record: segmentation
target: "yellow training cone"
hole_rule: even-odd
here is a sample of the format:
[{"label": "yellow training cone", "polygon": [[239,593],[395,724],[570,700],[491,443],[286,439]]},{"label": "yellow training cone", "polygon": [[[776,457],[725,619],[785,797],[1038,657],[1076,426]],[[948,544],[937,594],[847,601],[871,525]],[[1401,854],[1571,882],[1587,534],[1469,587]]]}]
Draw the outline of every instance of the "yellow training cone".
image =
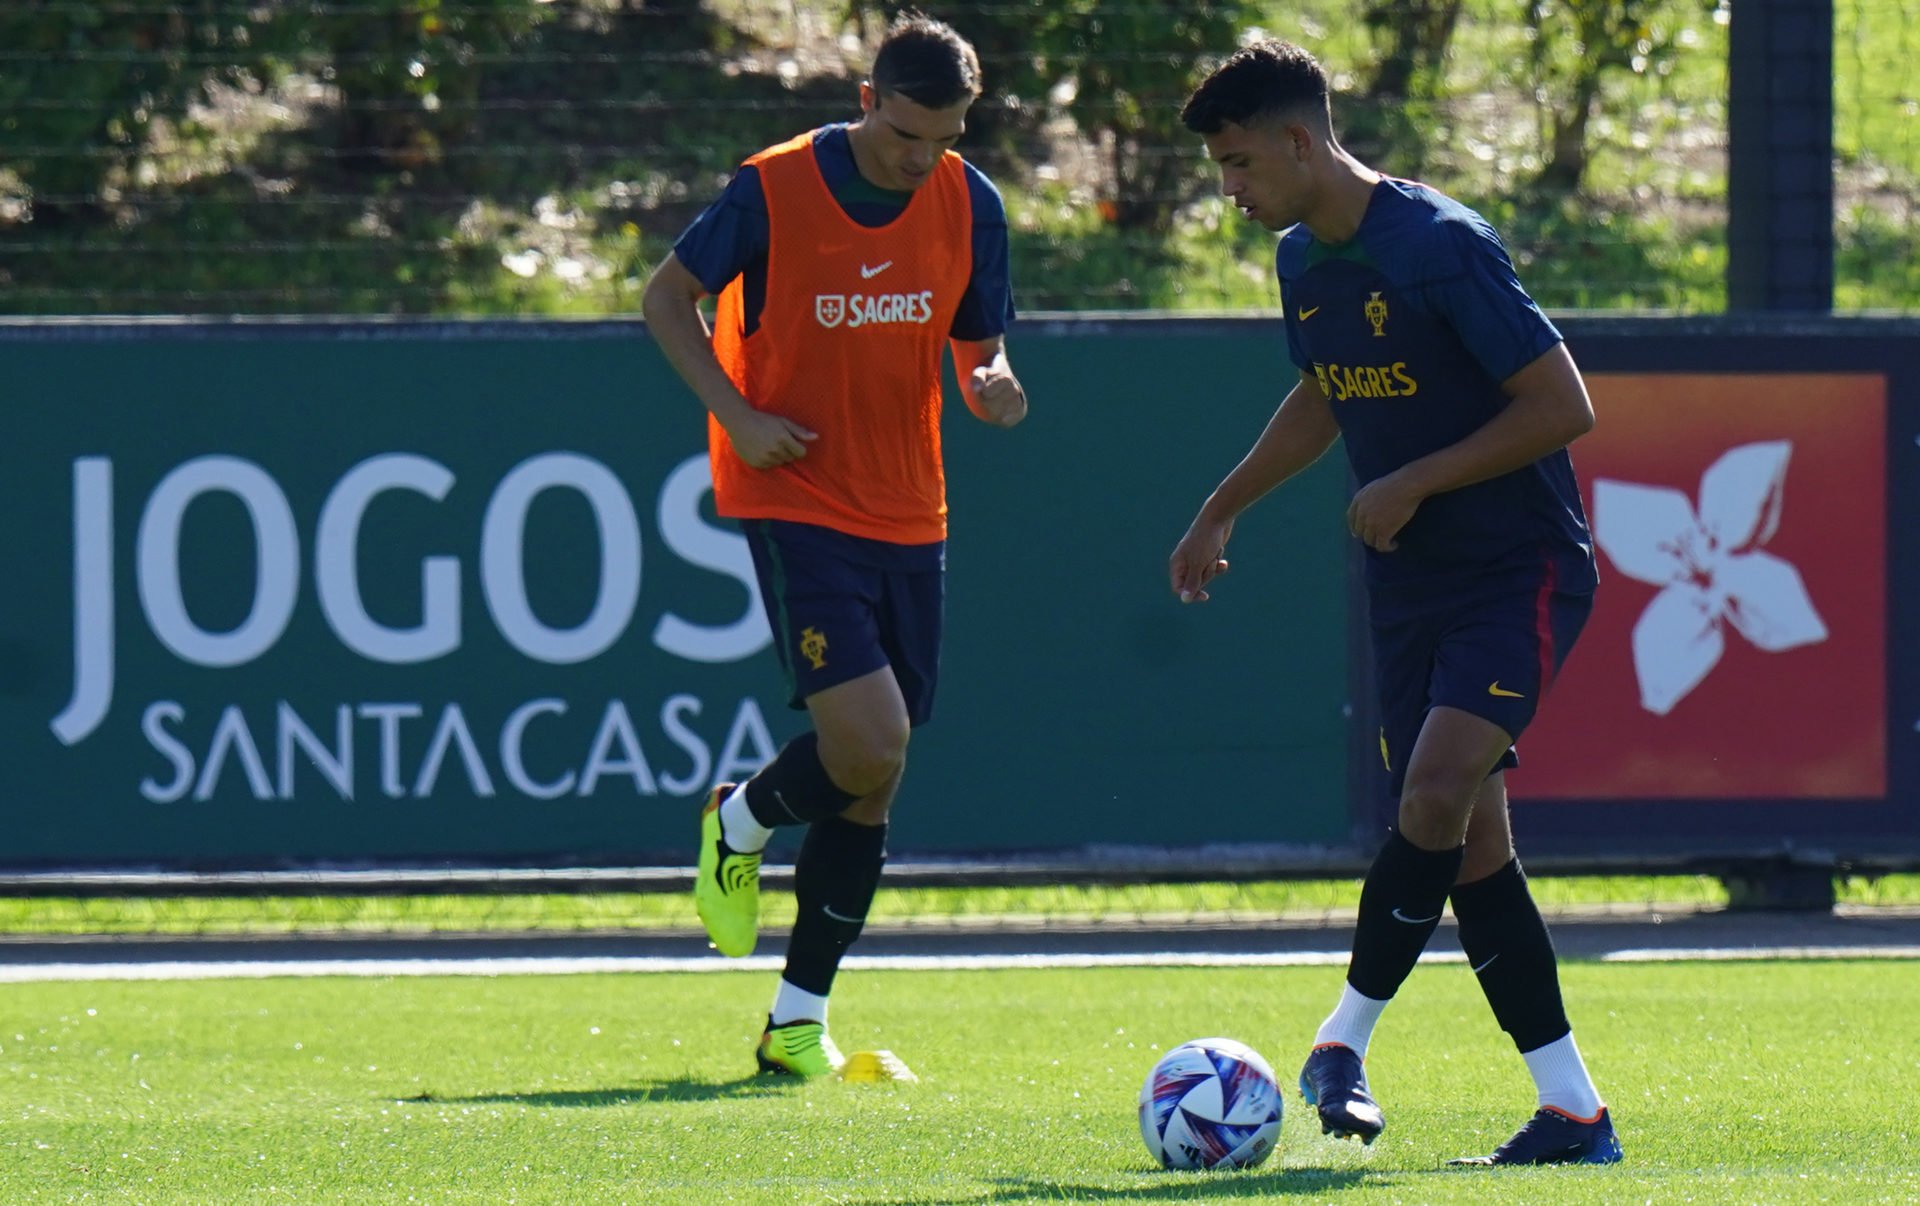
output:
[{"label": "yellow training cone", "polygon": [[842,1080],[851,1083],[917,1082],[918,1078],[891,1050],[856,1051],[847,1056],[840,1073]]}]

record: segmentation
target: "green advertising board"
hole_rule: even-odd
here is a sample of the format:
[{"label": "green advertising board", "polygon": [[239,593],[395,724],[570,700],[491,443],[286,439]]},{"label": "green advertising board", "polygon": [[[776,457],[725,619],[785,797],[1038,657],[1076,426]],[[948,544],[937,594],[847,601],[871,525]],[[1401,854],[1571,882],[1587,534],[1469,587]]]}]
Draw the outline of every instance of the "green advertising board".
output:
[{"label": "green advertising board", "polygon": [[[0,717],[8,751],[6,867],[625,864],[687,861],[696,804],[714,781],[748,775],[805,723],[785,702],[744,540],[712,510],[701,412],[636,324],[110,325],[0,330],[11,427],[0,456],[0,554],[11,575],[0,630]],[[1141,334],[1121,325],[1032,323],[1012,343],[1034,412],[1013,432],[985,428],[954,402],[946,419],[951,507],[947,641],[935,722],[915,735],[891,846],[904,856],[1142,846],[1342,843],[1348,835],[1344,467],[1331,457],[1242,520],[1230,577],[1210,605],[1182,608],[1167,595],[1164,560],[1196,505],[1260,430],[1292,372],[1270,334],[1245,323]]]}]

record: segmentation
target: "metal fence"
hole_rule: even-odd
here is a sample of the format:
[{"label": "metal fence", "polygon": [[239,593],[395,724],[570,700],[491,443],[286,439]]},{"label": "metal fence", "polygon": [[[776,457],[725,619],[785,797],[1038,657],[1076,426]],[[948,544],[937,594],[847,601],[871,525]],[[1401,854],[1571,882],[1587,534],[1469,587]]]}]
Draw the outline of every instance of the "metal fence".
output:
[{"label": "metal fence", "polygon": [[[807,126],[857,116],[856,83],[892,6],[839,2],[579,0],[22,0],[0,15],[0,310],[20,314],[290,313],[613,314],[633,312],[645,273],[744,155]],[[1003,188],[1015,239],[1017,297],[1024,310],[1256,310],[1276,304],[1262,233],[1220,201],[1200,148],[1174,115],[1199,71],[1256,28],[1309,45],[1334,72],[1342,137],[1384,171],[1425,179],[1485,211],[1506,234],[1529,285],[1548,308],[1712,313],[1727,307],[1729,30],[1742,15],[1828,7],[1725,0],[1313,0],[1298,4],[1084,0],[1056,5],[959,0],[932,7],[980,46],[988,86],[963,147]],[[1920,257],[1912,202],[1920,169],[1920,105],[1909,69],[1920,38],[1920,0],[1840,0],[1832,6],[1833,229],[1805,235],[1832,244],[1835,310],[1920,310]]]}]

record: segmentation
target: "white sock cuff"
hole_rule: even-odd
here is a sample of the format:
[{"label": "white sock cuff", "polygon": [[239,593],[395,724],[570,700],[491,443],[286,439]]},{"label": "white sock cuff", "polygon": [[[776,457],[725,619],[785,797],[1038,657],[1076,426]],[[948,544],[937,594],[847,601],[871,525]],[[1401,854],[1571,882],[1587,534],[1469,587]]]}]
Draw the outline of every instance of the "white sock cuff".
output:
[{"label": "white sock cuff", "polygon": [[1585,1066],[1571,1032],[1560,1039],[1522,1055],[1538,1089],[1537,1104],[1541,1107],[1550,1107],[1583,1120],[1596,1116],[1604,1106]]},{"label": "white sock cuff", "polygon": [[741,783],[721,803],[718,813],[723,837],[729,848],[740,853],[757,853],[764,849],[773,831],[757,821],[747,804],[746,783]]},{"label": "white sock cuff", "polygon": [[1349,1047],[1362,1058],[1366,1057],[1372,1033],[1388,1002],[1366,996],[1349,984],[1343,984],[1342,995],[1334,1010],[1321,1025],[1315,1037],[1315,1046],[1337,1043]]},{"label": "white sock cuff", "polygon": [[806,1020],[826,1024],[829,998],[805,990],[791,984],[783,978],[780,982],[770,1012],[772,1025],[779,1025],[798,1020]]}]

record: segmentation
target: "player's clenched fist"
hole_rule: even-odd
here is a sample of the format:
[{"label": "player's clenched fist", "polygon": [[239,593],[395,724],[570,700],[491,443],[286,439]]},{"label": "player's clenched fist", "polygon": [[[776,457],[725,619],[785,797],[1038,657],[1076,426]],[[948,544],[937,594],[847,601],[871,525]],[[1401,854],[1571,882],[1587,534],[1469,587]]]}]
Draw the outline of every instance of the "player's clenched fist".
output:
[{"label": "player's clenched fist", "polygon": [[806,455],[806,444],[817,438],[816,433],[793,421],[767,412],[748,411],[731,422],[723,425],[735,452],[746,464],[755,469],[765,469],[789,463]]},{"label": "player's clenched fist", "polygon": [[983,365],[975,368],[970,377],[976,412],[982,419],[999,426],[1010,427],[1019,423],[1027,415],[1027,400],[1022,387],[1012,373],[1007,370]]}]

